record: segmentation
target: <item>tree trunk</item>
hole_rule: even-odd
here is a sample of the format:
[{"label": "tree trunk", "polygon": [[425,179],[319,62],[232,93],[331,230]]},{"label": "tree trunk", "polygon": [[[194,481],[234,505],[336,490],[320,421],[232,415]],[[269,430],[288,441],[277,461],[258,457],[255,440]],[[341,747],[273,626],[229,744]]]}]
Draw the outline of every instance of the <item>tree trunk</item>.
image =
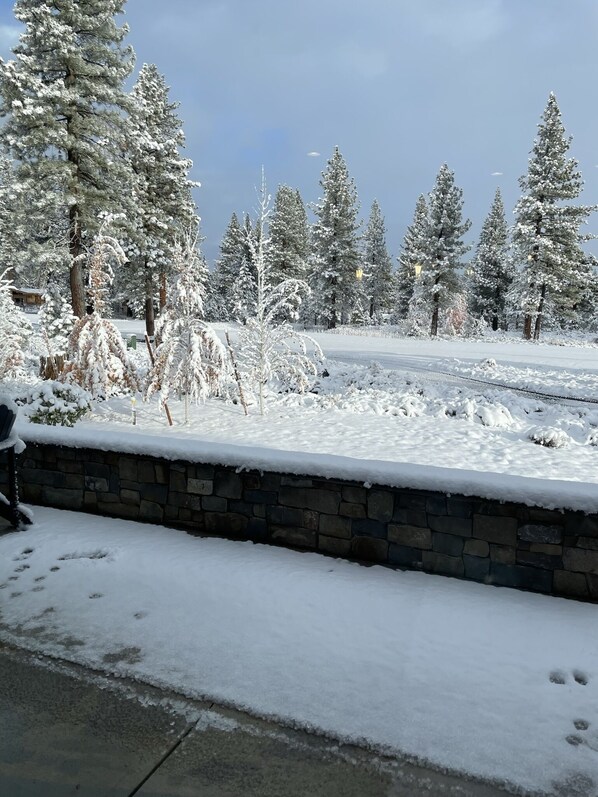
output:
[{"label": "tree trunk", "polygon": [[161,271],[159,279],[159,307],[160,313],[166,305],[167,301],[167,286],[166,273]]},{"label": "tree trunk", "polygon": [[534,332],[534,340],[537,341],[540,339],[540,335],[542,322],[543,307],[545,299],[546,289],[546,285],[543,283],[541,291],[541,296],[539,304],[535,323]]},{"label": "tree trunk", "polygon": [[526,314],[524,318],[523,331],[523,339],[530,340],[532,336],[532,318],[530,314]]},{"label": "tree trunk", "polygon": [[153,296],[153,284],[150,273],[147,273],[145,281],[145,316],[146,332],[149,337],[153,339],[155,332],[155,318]]},{"label": "tree trunk", "polygon": [[82,248],[82,235],[77,205],[72,205],[69,211],[69,252],[71,260],[70,277],[70,284],[73,313],[81,319],[86,315],[86,306],[85,289],[83,273],[83,265],[81,260]]},{"label": "tree trunk", "polygon": [[497,331],[499,327],[499,323],[498,316],[497,314],[494,314],[492,320],[492,327],[493,331]]},{"label": "tree trunk", "polygon": [[431,336],[436,337],[438,334],[439,310],[439,296],[436,292],[433,296],[434,307],[432,315],[431,324]]},{"label": "tree trunk", "polygon": [[[71,293],[71,301],[74,314],[80,318],[84,317],[87,311],[83,267],[81,257],[83,249],[82,244],[82,231],[79,205],[76,199],[79,193],[81,177],[80,172],[80,157],[76,149],[70,148],[67,152],[67,159],[72,168],[72,176],[69,188],[70,193],[74,196],[75,200],[69,209],[69,252],[71,260],[69,277]],[[73,140],[78,141],[75,119],[72,115],[67,115],[67,133]],[[66,89],[73,90],[76,80],[76,76],[69,67],[65,80]]]}]

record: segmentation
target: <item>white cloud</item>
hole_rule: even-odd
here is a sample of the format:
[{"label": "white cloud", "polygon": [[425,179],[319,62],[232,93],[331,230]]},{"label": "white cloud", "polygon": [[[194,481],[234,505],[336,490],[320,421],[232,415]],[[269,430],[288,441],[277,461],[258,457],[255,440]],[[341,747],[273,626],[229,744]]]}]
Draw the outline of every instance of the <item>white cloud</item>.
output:
[{"label": "white cloud", "polygon": [[311,151],[307,153],[308,158],[309,157],[319,157],[320,155],[320,153],[316,151]]},{"label": "white cloud", "polygon": [[491,176],[502,176],[503,174],[504,173],[500,171],[496,171],[491,173]]}]

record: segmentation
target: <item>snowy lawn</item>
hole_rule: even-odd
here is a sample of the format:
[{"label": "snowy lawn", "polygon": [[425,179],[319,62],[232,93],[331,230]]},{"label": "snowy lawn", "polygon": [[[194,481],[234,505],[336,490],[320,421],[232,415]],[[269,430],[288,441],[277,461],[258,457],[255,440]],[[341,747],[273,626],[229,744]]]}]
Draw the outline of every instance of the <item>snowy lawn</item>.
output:
[{"label": "snowy lawn", "polygon": [[[456,339],[427,340],[369,335],[319,333],[315,336],[325,352],[327,375],[319,379],[313,391],[303,395],[275,393],[268,398],[266,416],[260,417],[254,394],[248,418],[243,413],[234,382],[227,386],[227,399],[210,399],[203,405],[191,407],[189,424],[184,423],[183,403],[174,398],[169,402],[176,425],[169,428],[156,400],[136,403],[136,423],[133,427],[130,398],[117,398],[94,404],[94,410],[72,430],[19,423],[18,429],[26,440],[55,442],[151,453],[171,459],[181,458],[225,464],[349,478],[423,489],[443,489],[470,495],[516,500],[552,507],[598,511],[598,404],[549,402],[493,386],[460,381],[458,375],[552,393],[598,398],[598,347],[590,345],[537,345],[499,336],[479,341]],[[142,333],[143,321],[118,321],[122,334]],[[141,340],[135,356],[142,375],[148,368],[147,353]],[[26,388],[12,385],[12,396]],[[214,325],[222,335],[226,325]],[[445,376],[448,369],[458,377]]]},{"label": "snowy lawn", "polygon": [[120,675],[126,675],[195,696],[244,707],[249,711],[430,761],[436,765],[525,787],[572,795],[574,782],[586,786],[579,794],[598,796],[598,613],[595,606],[420,574],[365,567],[313,554],[302,554],[248,543],[192,538],[178,531],[39,508],[32,529],[0,538],[0,634],[5,641]]}]

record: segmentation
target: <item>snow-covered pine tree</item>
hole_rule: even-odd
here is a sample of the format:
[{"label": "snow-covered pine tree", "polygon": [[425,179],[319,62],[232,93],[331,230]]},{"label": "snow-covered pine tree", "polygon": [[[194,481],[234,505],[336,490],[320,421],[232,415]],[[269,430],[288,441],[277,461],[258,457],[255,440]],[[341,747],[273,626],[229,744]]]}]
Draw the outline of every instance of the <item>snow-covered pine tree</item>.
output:
[{"label": "snow-covered pine tree", "polygon": [[191,190],[199,184],[188,179],[192,161],[182,157],[180,151],[185,142],[182,124],[176,113],[179,104],[169,101],[169,90],[164,78],[153,64],[143,64],[131,94],[131,111],[127,132],[129,158],[134,175],[133,196],[135,207],[135,224],[125,279],[129,295],[135,294],[145,309],[146,333],[153,337],[155,329],[154,307],[158,296],[160,280],[167,276],[175,239],[197,222]]},{"label": "snow-covered pine tree", "polygon": [[112,220],[107,216],[95,237],[89,253],[87,266],[89,283],[88,298],[93,311],[77,320],[69,339],[67,355],[69,360],[64,371],[64,378],[75,382],[97,399],[104,399],[128,390],[134,392],[140,389],[138,376],[134,365],[130,359],[122,336],[113,323],[103,317],[107,307],[109,288],[114,276],[113,264],[121,268],[127,259],[118,241],[106,232]]},{"label": "snow-covered pine tree", "polygon": [[148,374],[145,394],[146,400],[159,390],[162,406],[166,403],[172,390],[184,401],[184,421],[188,424],[190,400],[197,403],[217,393],[229,367],[225,349],[212,327],[204,321],[204,299],[207,277],[207,266],[198,249],[197,231],[188,230],[175,246],[167,304],[156,322],[156,331],[159,342],[154,363]]},{"label": "snow-covered pine tree", "polygon": [[38,321],[50,358],[64,358],[68,349],[68,342],[76,321],[71,305],[66,297],[65,292],[61,285],[54,281],[49,283],[43,296],[43,303],[38,314]]},{"label": "snow-covered pine tree", "polygon": [[[426,248],[428,240],[428,209],[425,195],[421,194],[417,200],[412,223],[406,230],[398,260],[399,266],[396,276],[395,318],[398,320],[407,318],[417,279],[426,258]],[[422,302],[416,302],[413,306],[418,303],[418,307]]]},{"label": "snow-covered pine tree", "polygon": [[18,232],[17,228],[19,221],[15,212],[17,200],[14,182],[14,173],[10,159],[0,152],[0,272],[7,272],[14,277],[17,271],[18,259]]},{"label": "snow-covered pine tree", "polygon": [[513,271],[509,251],[509,232],[500,189],[497,188],[491,209],[484,222],[475,253],[469,267],[471,288],[470,301],[471,312],[476,319],[481,317],[496,330],[500,328],[506,329],[507,322],[506,303],[508,292],[513,279]]},{"label": "snow-covered pine tree", "polygon": [[390,310],[393,298],[392,294],[393,282],[392,265],[386,244],[386,232],[385,223],[378,201],[374,200],[372,204],[369,220],[363,238],[363,288],[368,299],[367,313],[372,321],[380,323],[384,314]]},{"label": "snow-covered pine tree", "polygon": [[461,258],[471,248],[461,240],[464,234],[470,229],[471,222],[462,218],[462,190],[455,185],[453,173],[445,163],[440,169],[433,190],[429,193],[428,207],[429,219],[427,240],[425,244],[425,257],[418,282],[423,298],[430,303],[431,309],[430,334],[435,337],[438,333],[440,310],[448,306],[453,294],[457,292],[459,283],[458,270],[462,265]]},{"label": "snow-covered pine tree", "polygon": [[561,321],[587,293],[592,273],[581,244],[584,239],[579,230],[595,207],[569,204],[580,195],[583,183],[577,160],[567,157],[571,139],[566,136],[555,94],[550,93],[528,163],[528,173],[519,180],[523,193],[516,206],[516,222],[513,233],[513,243],[521,268],[513,291],[518,309],[524,313],[523,335],[525,339],[539,339],[543,321],[547,316]]},{"label": "snow-covered pine tree", "polygon": [[299,192],[285,185],[280,185],[277,191],[269,225],[269,237],[270,241],[267,254],[271,278],[274,283],[290,278],[305,279],[309,249],[309,233],[306,210]]},{"label": "snow-covered pine tree", "polygon": [[242,261],[240,269],[232,291],[232,301],[233,303],[231,317],[242,324],[246,323],[248,318],[254,316],[256,311],[257,289],[257,285],[254,265],[244,257]]},{"label": "snow-covered pine tree", "polygon": [[337,146],[322,175],[320,183],[323,189],[323,196],[315,206],[317,220],[313,228],[313,256],[311,285],[313,293],[313,307],[317,320],[332,329],[350,318],[356,291],[356,271],[360,264],[358,229],[358,200],[354,181],[349,175],[344,159]]},{"label": "snow-covered pine tree", "polygon": [[285,318],[293,320],[297,317],[303,294],[309,293],[309,287],[304,281],[291,278],[275,284],[272,279],[267,254],[270,239],[266,237],[266,225],[268,220],[270,199],[267,193],[264,174],[259,195],[259,208],[255,231],[246,235],[256,273],[256,291],[255,316],[248,318],[239,335],[239,360],[246,379],[257,390],[260,414],[264,414],[268,388],[275,384],[275,389],[303,392],[311,386],[317,377],[318,367],[323,358],[319,345],[309,337],[295,331]]},{"label": "snow-covered pine tree", "polygon": [[32,333],[32,327],[25,315],[15,304],[12,297],[12,282],[9,278],[7,270],[0,274],[0,380],[16,377],[20,374],[24,361],[24,352],[28,340]]},{"label": "snow-covered pine tree", "polygon": [[225,321],[234,318],[234,289],[239,276],[244,257],[244,233],[237,216],[234,212],[226,229],[220,245],[220,254],[210,279],[210,300],[209,317],[215,320],[221,320]]},{"label": "snow-covered pine tree", "polygon": [[0,61],[0,115],[6,118],[0,129],[0,140],[15,162],[19,185],[26,198],[32,240],[46,242],[45,254],[69,273],[73,310],[81,318],[86,310],[84,276],[84,242],[90,243],[98,228],[97,219],[100,212],[122,211],[129,195],[130,173],[125,160],[124,131],[128,102],[122,86],[133,67],[133,50],[122,45],[128,29],[116,25],[115,17],[123,12],[125,0],[16,0],[13,13],[25,29],[14,49],[15,60]]}]

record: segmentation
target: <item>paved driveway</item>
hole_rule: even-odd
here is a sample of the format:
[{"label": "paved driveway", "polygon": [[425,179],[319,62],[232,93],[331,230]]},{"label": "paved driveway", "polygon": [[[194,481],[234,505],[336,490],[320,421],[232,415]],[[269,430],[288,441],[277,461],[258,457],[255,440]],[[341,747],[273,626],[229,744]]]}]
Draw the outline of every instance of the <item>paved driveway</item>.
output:
[{"label": "paved driveway", "polygon": [[462,797],[496,797],[503,792],[489,786],[455,779],[390,759],[382,759],[355,748],[251,718],[239,712],[177,698],[153,689],[97,676],[79,668],[42,661],[28,654],[0,647],[0,794],[12,797],[133,797],[303,797],[381,797],[385,795],[458,795]]}]

